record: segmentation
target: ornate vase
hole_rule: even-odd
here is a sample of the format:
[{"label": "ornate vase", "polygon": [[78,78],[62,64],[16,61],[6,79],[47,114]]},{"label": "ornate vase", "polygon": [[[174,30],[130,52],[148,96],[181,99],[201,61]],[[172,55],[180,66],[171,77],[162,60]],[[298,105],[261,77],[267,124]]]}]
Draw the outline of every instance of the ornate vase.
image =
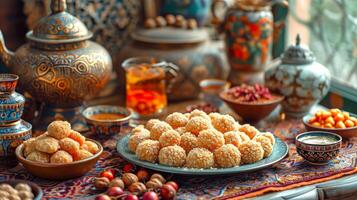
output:
[{"label": "ornate vase", "polygon": [[[253,77],[260,72],[262,72],[270,61],[272,52],[274,27],[282,21],[276,21],[274,22],[270,4],[261,0],[256,4],[252,1],[238,1],[234,3],[228,0],[219,0],[214,2],[212,9],[216,22],[219,21],[216,12],[219,3],[223,3],[228,6],[224,19],[220,24],[220,31],[224,32],[225,38],[226,52],[231,69],[229,80],[235,85],[240,84],[241,82],[248,81],[244,77],[248,76]],[[285,17],[280,20],[284,21]],[[250,80],[247,82],[255,82]]]},{"label": "ornate vase", "polygon": [[[93,35],[80,20],[66,12],[66,0],[51,0],[51,6],[52,13],[38,22],[34,29],[28,32],[26,36],[29,42],[20,47],[15,53],[8,50],[5,46],[3,37],[0,31],[0,56],[3,61],[10,71],[20,76],[19,86],[22,90],[26,91],[38,101],[43,103],[55,113],[51,116],[47,116],[47,121],[52,121],[55,119],[65,119],[71,121],[76,112],[65,112],[74,114],[70,116],[66,116],[56,111],[72,109],[82,106],[83,102],[97,95],[109,80],[112,67],[112,62],[109,53],[100,45],[89,40]],[[48,124],[40,124],[45,126]]]},{"label": "ornate vase", "polygon": [[202,26],[207,20],[209,16],[210,12],[210,8],[212,1],[210,0],[165,0],[163,1],[162,10],[162,14],[167,14],[182,15],[186,18],[192,18],[196,19],[199,25]]},{"label": "ornate vase", "polygon": [[[211,78],[226,79],[229,71],[228,65],[224,55],[217,46],[209,42],[207,31],[201,29],[193,30],[185,30],[173,28],[161,28],[163,29],[138,30],[132,34],[133,41],[127,46],[126,51],[122,51],[120,55],[121,61],[131,57],[145,56],[146,57],[153,57],[173,63],[179,67],[178,75],[172,82],[170,93],[168,95],[169,100],[174,101],[196,98],[200,91],[199,82],[204,79]],[[119,78],[123,72],[119,72],[118,74]]]},{"label": "ornate vase", "polygon": [[9,74],[0,74],[0,164],[11,165],[16,164],[15,151],[16,147],[26,140],[30,138],[32,134],[31,133],[32,126],[27,122],[20,119],[22,115],[25,101],[25,98],[20,94],[15,92],[16,85],[19,77],[17,75]]},{"label": "ornate vase", "polygon": [[308,47],[300,44],[299,34],[296,39],[296,45],[292,45],[282,54],[281,64],[270,69],[265,72],[265,80],[266,86],[273,91],[277,92],[285,96],[285,98],[282,104],[284,111],[289,115],[299,117],[308,113],[312,107],[320,101],[328,92],[330,85],[330,73],[327,68],[315,61],[315,57]]}]

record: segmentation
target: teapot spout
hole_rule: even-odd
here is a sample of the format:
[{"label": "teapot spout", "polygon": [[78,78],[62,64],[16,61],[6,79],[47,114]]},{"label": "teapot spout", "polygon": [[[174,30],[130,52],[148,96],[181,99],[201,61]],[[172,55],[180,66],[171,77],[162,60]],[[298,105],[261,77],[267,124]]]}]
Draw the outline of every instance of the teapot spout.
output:
[{"label": "teapot spout", "polygon": [[0,30],[0,57],[3,62],[4,63],[6,67],[10,67],[12,60],[14,56],[14,53],[7,49],[5,45],[4,38],[2,33]]}]

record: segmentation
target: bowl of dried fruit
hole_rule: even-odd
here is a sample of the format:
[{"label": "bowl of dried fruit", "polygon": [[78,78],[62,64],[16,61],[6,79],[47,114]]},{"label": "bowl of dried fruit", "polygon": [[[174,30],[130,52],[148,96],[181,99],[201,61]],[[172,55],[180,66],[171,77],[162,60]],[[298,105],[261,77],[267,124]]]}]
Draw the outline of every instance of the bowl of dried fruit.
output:
[{"label": "bowl of dried fruit", "polygon": [[325,131],[335,133],[345,138],[357,137],[357,115],[335,108],[333,109],[319,111],[314,114],[309,114],[303,117],[303,121],[305,128],[309,131]]},{"label": "bowl of dried fruit", "polygon": [[244,85],[233,87],[226,91],[220,93],[220,98],[234,111],[239,115],[246,121],[258,121],[266,117],[281,103],[284,98],[283,96],[271,93],[268,88],[258,84],[252,85]]},{"label": "bowl of dried fruit", "polygon": [[28,171],[34,175],[43,178],[53,180],[64,180],[82,176],[93,168],[103,151],[102,145],[98,142],[94,140],[86,138],[78,132],[72,130],[70,124],[65,121],[55,121],[50,123],[46,132],[39,136],[31,138],[27,140],[17,147],[15,153],[18,160],[24,167]]}]

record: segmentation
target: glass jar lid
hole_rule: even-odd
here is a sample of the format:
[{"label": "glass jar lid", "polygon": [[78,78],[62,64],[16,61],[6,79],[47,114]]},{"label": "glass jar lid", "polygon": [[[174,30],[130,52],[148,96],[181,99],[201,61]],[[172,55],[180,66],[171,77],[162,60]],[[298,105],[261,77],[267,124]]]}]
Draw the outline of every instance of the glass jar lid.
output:
[{"label": "glass jar lid", "polygon": [[51,13],[50,15],[39,20],[39,21],[32,31],[29,31],[26,35],[27,38],[31,40],[36,42],[49,43],[67,43],[76,42],[88,39],[92,37],[92,34],[82,22],[77,18],[70,14],[66,12],[66,0],[51,0]]},{"label": "glass jar lid", "polygon": [[287,64],[307,64],[311,63],[315,61],[315,57],[312,51],[305,45],[300,44],[301,41],[299,33],[296,38],[296,44],[294,45],[289,46],[285,51],[282,56],[282,63]]}]

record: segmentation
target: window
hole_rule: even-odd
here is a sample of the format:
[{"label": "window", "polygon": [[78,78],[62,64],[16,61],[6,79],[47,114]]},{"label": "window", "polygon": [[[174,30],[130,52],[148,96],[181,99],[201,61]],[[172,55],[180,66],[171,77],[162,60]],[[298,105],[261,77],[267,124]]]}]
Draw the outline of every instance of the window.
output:
[{"label": "window", "polygon": [[288,39],[288,44],[294,44],[297,32],[302,36],[302,43],[308,44],[319,62],[327,67],[330,71],[334,81],[353,87],[357,89],[357,1],[353,0],[289,0],[290,13],[288,20],[288,29],[287,33]]}]

